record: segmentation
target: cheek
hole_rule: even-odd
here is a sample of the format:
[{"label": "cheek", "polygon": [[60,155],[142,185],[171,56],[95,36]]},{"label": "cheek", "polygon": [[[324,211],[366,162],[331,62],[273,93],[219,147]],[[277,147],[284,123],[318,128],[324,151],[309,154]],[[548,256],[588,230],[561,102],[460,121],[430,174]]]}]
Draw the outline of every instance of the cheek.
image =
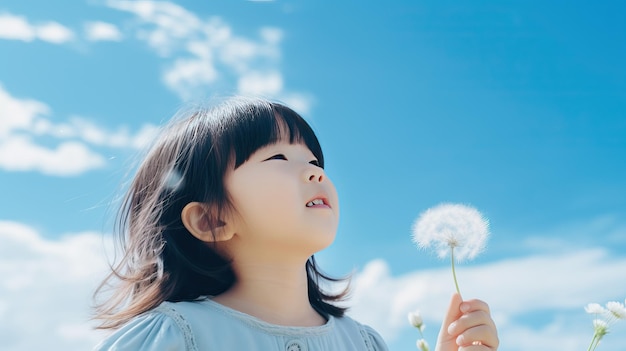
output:
[{"label": "cheek", "polygon": [[249,217],[261,219],[266,218],[268,219],[290,215],[285,211],[294,206],[289,203],[293,203],[284,191],[277,190],[271,190],[268,188],[264,188],[260,189],[255,189],[247,194],[253,196],[245,196],[244,203],[241,204],[246,210]]},{"label": "cheek", "polygon": [[274,218],[278,216],[290,216],[285,212],[297,205],[298,200],[297,195],[288,179],[277,177],[257,177],[243,178],[236,179],[229,190],[237,209],[246,221],[253,221],[258,223],[264,219]]}]

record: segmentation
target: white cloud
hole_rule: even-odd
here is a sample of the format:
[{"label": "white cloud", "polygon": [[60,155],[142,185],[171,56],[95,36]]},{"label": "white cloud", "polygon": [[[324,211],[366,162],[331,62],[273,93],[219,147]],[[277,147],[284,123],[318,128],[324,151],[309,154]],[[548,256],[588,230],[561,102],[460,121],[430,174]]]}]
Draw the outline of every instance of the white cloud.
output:
[{"label": "white cloud", "polygon": [[219,86],[221,91],[232,81],[237,83],[231,88],[244,95],[261,95],[283,100],[294,99],[298,104],[298,111],[304,113],[309,111],[312,99],[303,98],[302,94],[289,93],[285,91],[282,75],[279,70],[281,54],[280,46],[283,36],[283,30],[273,27],[259,28],[258,37],[252,38],[236,35],[230,26],[218,17],[204,19],[176,4],[170,2],[110,0],[106,4],[112,8],[134,14],[138,21],[137,37],[145,42],[167,61],[166,67],[163,73],[163,83],[185,101],[204,95],[210,86]]},{"label": "white cloud", "polygon": [[35,31],[24,17],[20,16],[16,16],[8,13],[0,14],[0,38],[14,40],[31,41],[35,39]]},{"label": "white cloud", "polygon": [[15,135],[4,138],[0,141],[0,168],[10,171],[37,171],[47,175],[62,176],[73,176],[84,173],[89,170],[100,168],[105,165],[105,161],[102,156],[92,151],[84,144],[72,141],[61,142],[57,147],[52,149],[36,144],[30,137]]},{"label": "white cloud", "polygon": [[[623,300],[626,295],[626,285],[622,284],[626,257],[611,257],[605,249],[591,249],[555,254],[546,254],[500,261],[478,266],[456,267],[461,291],[467,299],[477,297],[489,303],[493,317],[498,325],[501,342],[505,350],[526,350],[531,349],[571,351],[581,349],[591,336],[591,321],[582,309],[589,302],[605,302],[612,299]],[[383,260],[373,260],[354,279],[351,315],[378,330],[387,340],[392,341],[401,333],[410,329],[406,321],[406,313],[419,308],[427,321],[434,340],[451,294],[454,289],[449,268],[423,270],[394,277]],[[547,325],[526,325],[523,319],[524,315],[549,313],[554,316]],[[576,318],[564,318],[575,314]]]},{"label": "white cloud", "polygon": [[107,267],[103,252],[103,245],[111,249],[111,243],[100,234],[89,232],[67,235],[58,240],[47,240],[33,228],[20,223],[0,220],[0,274],[3,278],[0,282],[0,319],[11,323],[0,323],[0,337],[4,349],[15,351],[38,350],[89,350],[102,338],[102,333],[93,330],[94,323],[89,321],[90,315],[91,296],[100,279],[104,277]]},{"label": "white cloud", "polygon": [[146,147],[154,140],[158,133],[160,129],[156,126],[151,124],[144,124],[133,136],[129,138],[128,146],[132,147],[136,149],[142,149]]},{"label": "white cloud", "polygon": [[8,93],[0,83],[0,137],[7,135],[12,131],[16,129],[27,129],[32,126],[35,120],[40,117],[50,113],[50,109],[45,103],[30,99],[21,99],[15,98]]},{"label": "white cloud", "polygon": [[[90,147],[125,148],[141,149],[152,141],[158,130],[156,126],[149,124],[144,124],[137,132],[132,133],[127,126],[122,126],[112,131],[95,124],[84,118],[78,117],[71,117],[67,122],[55,123],[46,117],[50,112],[50,108],[44,103],[30,99],[22,99],[11,96],[0,84],[0,168],[9,171],[36,171],[47,175],[64,176],[75,176],[91,170],[103,167],[106,162],[103,156]],[[44,136],[49,136],[61,140],[55,147],[42,144],[35,139]]]},{"label": "white cloud", "polygon": [[288,106],[296,111],[305,115],[306,117],[306,114],[314,103],[314,97],[308,94],[296,93],[283,93],[280,98],[282,102],[283,102]]},{"label": "white cloud", "polygon": [[237,73],[242,74],[253,68],[253,61],[257,59],[261,59],[262,49],[259,45],[252,41],[244,38],[240,38],[232,36],[230,39],[218,48],[218,56],[224,64],[233,69]]},{"label": "white cloud", "polygon": [[74,34],[71,30],[64,26],[56,22],[50,22],[37,26],[36,29],[37,37],[41,40],[49,42],[55,44],[61,44],[73,40]]},{"label": "white cloud", "polygon": [[79,139],[91,145],[113,148],[131,148],[140,149],[144,147],[154,138],[158,131],[158,127],[151,124],[144,124],[138,132],[132,134],[127,126],[118,127],[115,131],[108,130],[84,118],[75,116],[68,119],[68,122],[54,124],[48,120],[42,119],[37,120],[33,125],[31,129],[35,135],[50,135],[59,138],[65,139],[72,138]]},{"label": "white cloud", "polygon": [[282,41],[283,35],[283,33],[281,29],[270,27],[264,27],[266,28],[261,28],[260,33],[261,37],[269,44],[278,44]]},{"label": "white cloud", "polygon": [[[235,35],[231,27],[218,17],[203,19],[177,4],[165,1],[143,1],[109,0],[105,4],[112,8],[134,14],[138,21],[135,34],[137,38],[145,42],[167,61],[162,76],[163,84],[185,101],[204,96],[209,92],[208,87],[218,87],[220,91],[237,90],[238,94],[266,96],[284,101],[295,100],[298,104],[297,111],[306,114],[311,109],[312,98],[302,98],[303,94],[285,91],[282,75],[279,70],[281,54],[280,45],[284,35],[281,29],[273,27],[263,27],[258,30],[258,38],[251,38]],[[31,24],[25,17],[5,13],[0,15],[0,38],[30,42],[36,39],[58,44],[74,40],[75,36],[74,32],[61,24],[51,21],[39,24]],[[84,24],[85,38],[90,41],[122,41],[123,35],[116,25],[100,21],[91,21]]]},{"label": "white cloud", "polygon": [[51,21],[39,24],[31,24],[25,17],[6,13],[0,14],[0,38],[12,40],[18,40],[30,42],[37,39],[55,44],[61,44],[70,41],[74,39],[74,33],[68,28],[56,22]]},{"label": "white cloud", "polygon": [[256,72],[251,72],[241,76],[238,83],[238,90],[243,94],[249,95],[268,96],[266,95],[274,96],[282,91],[283,85],[282,75],[278,72],[270,72],[266,73]]},{"label": "white cloud", "polygon": [[111,8],[132,13],[136,15],[142,22],[154,25],[151,29],[140,29],[137,34],[140,39],[144,40],[162,56],[167,56],[183,42],[195,36],[200,28],[201,21],[193,13],[174,3],[158,1],[138,1],[110,0],[106,4]]},{"label": "white cloud", "polygon": [[122,41],[123,36],[120,30],[114,24],[98,21],[93,22],[89,22],[85,23],[85,34],[86,38],[90,41]]},{"label": "white cloud", "polygon": [[164,74],[163,79],[166,85],[177,92],[182,99],[187,100],[193,97],[200,87],[213,83],[217,77],[217,71],[208,59],[177,59],[169,69]]},{"label": "white cloud", "polygon": [[[92,151],[86,146],[80,143],[72,141],[66,141],[61,143],[54,148],[45,147],[36,143],[27,133],[43,123],[51,124],[44,117],[50,113],[50,108],[45,104],[35,100],[13,98],[0,84],[0,137],[0,168],[9,171],[37,171],[48,175],[65,176],[76,175],[92,169],[102,167],[105,162],[102,156]],[[18,135],[17,131],[24,132]]]}]

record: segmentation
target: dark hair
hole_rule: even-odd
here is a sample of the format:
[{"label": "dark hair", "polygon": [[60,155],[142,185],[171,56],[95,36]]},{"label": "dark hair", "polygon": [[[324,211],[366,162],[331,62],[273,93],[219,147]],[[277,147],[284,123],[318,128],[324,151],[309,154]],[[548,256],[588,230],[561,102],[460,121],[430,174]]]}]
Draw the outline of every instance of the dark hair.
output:
[{"label": "dark hair", "polygon": [[[230,261],[218,253],[213,246],[198,239],[188,232],[181,220],[181,211],[187,203],[198,201],[217,209],[217,221],[225,211],[234,210],[223,181],[229,167],[235,169],[243,164],[255,151],[288,135],[290,143],[302,142],[308,147],[323,167],[324,159],[320,144],[312,129],[300,115],[284,105],[260,99],[238,97],[230,99],[212,108],[194,108],[181,112],[161,133],[142,162],[126,194],[118,216],[116,230],[122,242],[123,256],[96,291],[96,296],[112,285],[113,293],[103,303],[96,306],[96,319],[104,320],[99,328],[117,328],[132,318],[157,306],[164,301],[191,301],[220,294],[232,286],[236,279]],[[322,315],[342,316],[346,309],[332,304],[345,297],[347,290],[335,295],[322,291],[320,281],[341,282],[322,273],[311,256],[306,262],[309,302]]]}]

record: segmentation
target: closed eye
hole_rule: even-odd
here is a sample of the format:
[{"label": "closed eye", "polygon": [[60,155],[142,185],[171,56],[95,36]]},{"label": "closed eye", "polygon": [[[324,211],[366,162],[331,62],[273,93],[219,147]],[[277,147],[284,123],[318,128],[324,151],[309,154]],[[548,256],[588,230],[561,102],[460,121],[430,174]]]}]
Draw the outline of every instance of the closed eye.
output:
[{"label": "closed eye", "polygon": [[318,160],[313,160],[309,162],[311,164],[317,167],[320,167],[321,169],[321,166]]},{"label": "closed eye", "polygon": [[283,154],[276,154],[265,160],[265,161],[272,160],[287,160],[286,156]]}]

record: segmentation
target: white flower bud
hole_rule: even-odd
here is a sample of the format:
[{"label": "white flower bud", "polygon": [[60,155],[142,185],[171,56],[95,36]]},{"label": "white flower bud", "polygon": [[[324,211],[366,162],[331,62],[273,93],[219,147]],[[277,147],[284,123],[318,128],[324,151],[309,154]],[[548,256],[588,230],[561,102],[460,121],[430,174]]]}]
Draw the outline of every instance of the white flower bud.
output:
[{"label": "white flower bud", "polygon": [[416,344],[418,349],[421,351],[429,351],[429,347],[427,342],[423,339],[419,339]]},{"label": "white flower bud", "polygon": [[423,326],[423,320],[418,310],[414,312],[410,312],[408,315],[408,320],[410,324],[414,327],[419,328],[417,329],[422,330]]},{"label": "white flower bud", "polygon": [[585,307],[585,311],[590,314],[597,314],[599,315],[605,313],[606,311],[600,304],[596,303],[590,303]]},{"label": "white flower bud", "polygon": [[609,313],[614,317],[621,320],[622,319],[626,319],[626,309],[624,305],[619,302],[611,301],[606,304],[606,307]]}]

